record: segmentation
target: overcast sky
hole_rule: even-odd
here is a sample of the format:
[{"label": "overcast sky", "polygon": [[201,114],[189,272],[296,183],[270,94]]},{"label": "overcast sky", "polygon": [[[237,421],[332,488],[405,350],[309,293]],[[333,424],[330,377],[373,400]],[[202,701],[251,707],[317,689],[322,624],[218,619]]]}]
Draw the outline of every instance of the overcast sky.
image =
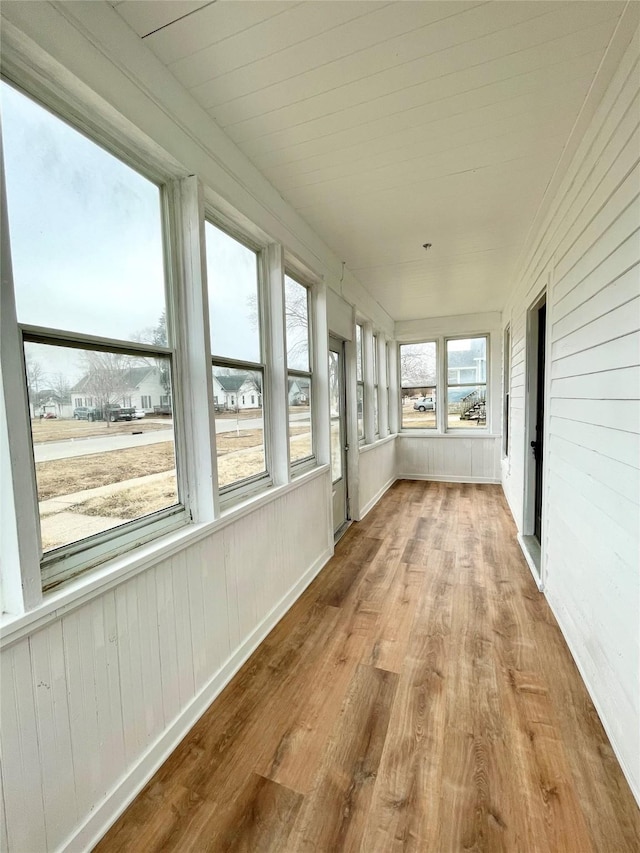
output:
[{"label": "overcast sky", "polygon": [[[143,332],[157,325],[165,306],[160,193],[158,187],[10,86],[2,82],[2,125],[14,282],[19,323],[133,341]],[[260,361],[255,312],[256,280],[256,254],[212,226],[207,224],[207,257],[213,351],[223,356]],[[81,373],[76,352],[44,347],[36,349],[47,360],[43,367],[50,372],[65,371],[74,381]]]}]

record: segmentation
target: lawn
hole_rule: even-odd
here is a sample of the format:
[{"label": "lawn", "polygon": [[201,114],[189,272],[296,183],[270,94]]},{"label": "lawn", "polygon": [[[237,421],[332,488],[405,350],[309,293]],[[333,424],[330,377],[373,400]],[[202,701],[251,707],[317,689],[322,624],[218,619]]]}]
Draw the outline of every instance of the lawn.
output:
[{"label": "lawn", "polygon": [[57,419],[44,420],[34,419],[31,423],[34,444],[80,438],[156,431],[172,427],[172,421],[169,417],[165,420],[145,420],[145,419],[112,423],[98,421],[94,422]]}]

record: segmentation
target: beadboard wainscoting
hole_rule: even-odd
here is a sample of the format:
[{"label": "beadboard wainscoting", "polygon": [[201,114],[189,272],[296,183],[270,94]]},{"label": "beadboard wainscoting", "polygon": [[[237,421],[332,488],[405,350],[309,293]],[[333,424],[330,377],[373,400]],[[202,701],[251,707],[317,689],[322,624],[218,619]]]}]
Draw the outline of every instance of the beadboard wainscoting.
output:
[{"label": "beadboard wainscoting", "polygon": [[546,289],[547,337],[541,561],[541,582],[635,795],[640,802],[640,693],[638,689],[640,617],[640,578],[638,567],[640,503],[638,391],[640,382],[640,250],[638,231],[640,217],[638,35],[637,30],[611,83],[594,112],[532,246],[502,319],[511,327],[509,456],[503,463],[505,493],[520,531],[526,534],[525,469],[531,453],[527,431],[527,313]]},{"label": "beadboard wainscoting", "polygon": [[1,742],[4,786],[8,848],[15,851],[86,850],[100,837],[331,556],[333,549],[329,503],[329,475],[327,469],[256,509],[160,562],[87,602],[53,617],[38,629],[3,646],[1,664],[3,673]]},{"label": "beadboard wainscoting", "polygon": [[396,444],[397,436],[392,435],[371,445],[365,445],[360,448],[359,461],[359,519],[363,518],[377,502],[391,485],[395,482],[397,466],[396,459]]},{"label": "beadboard wainscoting", "polygon": [[421,436],[402,433],[397,438],[397,462],[398,478],[456,482],[500,483],[500,436]]}]

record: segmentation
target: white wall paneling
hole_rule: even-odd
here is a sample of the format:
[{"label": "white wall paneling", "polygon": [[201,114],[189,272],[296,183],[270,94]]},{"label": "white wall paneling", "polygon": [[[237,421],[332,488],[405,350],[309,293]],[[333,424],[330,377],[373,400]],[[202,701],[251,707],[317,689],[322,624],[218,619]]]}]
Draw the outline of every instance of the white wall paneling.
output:
[{"label": "white wall paneling", "polygon": [[360,446],[359,463],[359,480],[358,484],[359,496],[359,511],[358,520],[362,519],[377,502],[396,479],[396,446],[397,436],[393,435],[369,445]]},{"label": "white wall paneling", "polygon": [[[332,554],[331,520],[327,502],[329,471],[325,469],[255,510],[98,596],[50,620],[31,635],[6,643],[2,651],[2,748],[6,830],[11,850],[88,849],[151,775],[246,658],[308,584]],[[286,535],[304,529],[304,536]]]},{"label": "white wall paneling", "polygon": [[574,154],[523,257],[522,267],[503,315],[503,324],[511,323],[511,456],[502,463],[504,489],[520,531],[523,527],[524,459],[528,450],[525,439],[526,311],[547,281],[548,337],[542,560],[544,589],[635,795],[640,801],[640,691],[638,687],[640,628],[638,554],[640,550],[640,431],[638,399],[640,395],[640,257],[639,156],[638,33],[634,26],[618,32],[628,47],[608,89],[593,85],[601,100],[585,107],[591,119],[573,146]]},{"label": "white wall paneling", "polygon": [[397,454],[397,463],[398,477],[405,479],[420,479],[456,482],[478,482],[495,483],[500,482],[500,455],[501,439],[500,435],[466,437],[462,436],[438,436],[412,435],[406,431],[398,435]]}]

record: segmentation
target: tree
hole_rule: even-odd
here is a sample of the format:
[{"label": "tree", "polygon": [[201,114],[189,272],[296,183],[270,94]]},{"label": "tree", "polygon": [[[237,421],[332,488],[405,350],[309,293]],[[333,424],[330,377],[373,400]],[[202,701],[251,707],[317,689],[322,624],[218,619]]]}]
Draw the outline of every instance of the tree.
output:
[{"label": "tree", "polygon": [[131,392],[130,370],[135,365],[132,356],[117,353],[93,351],[85,351],[82,356],[83,367],[86,373],[83,390],[93,397],[97,402],[96,406],[100,410],[109,424],[107,409],[120,405],[124,397]]},{"label": "tree", "polygon": [[34,410],[42,404],[43,393],[44,389],[43,386],[46,380],[46,374],[39,360],[26,352],[25,359],[28,395],[29,400]]},{"label": "tree", "polygon": [[62,415],[62,407],[71,402],[71,384],[65,374],[61,373],[57,373],[50,381],[51,396],[57,406],[59,415]]},{"label": "tree", "polygon": [[401,345],[400,352],[401,379],[403,388],[423,388],[436,387],[436,357],[435,346],[426,344]]},{"label": "tree", "polygon": [[[142,343],[146,343],[164,347],[168,346],[168,340],[166,311],[163,311],[160,316],[157,325],[153,327],[148,327],[137,332],[132,335],[133,340]],[[143,359],[144,362],[158,371],[159,381],[167,397],[171,398],[171,375],[169,361],[166,357],[160,357],[153,359]]]}]

